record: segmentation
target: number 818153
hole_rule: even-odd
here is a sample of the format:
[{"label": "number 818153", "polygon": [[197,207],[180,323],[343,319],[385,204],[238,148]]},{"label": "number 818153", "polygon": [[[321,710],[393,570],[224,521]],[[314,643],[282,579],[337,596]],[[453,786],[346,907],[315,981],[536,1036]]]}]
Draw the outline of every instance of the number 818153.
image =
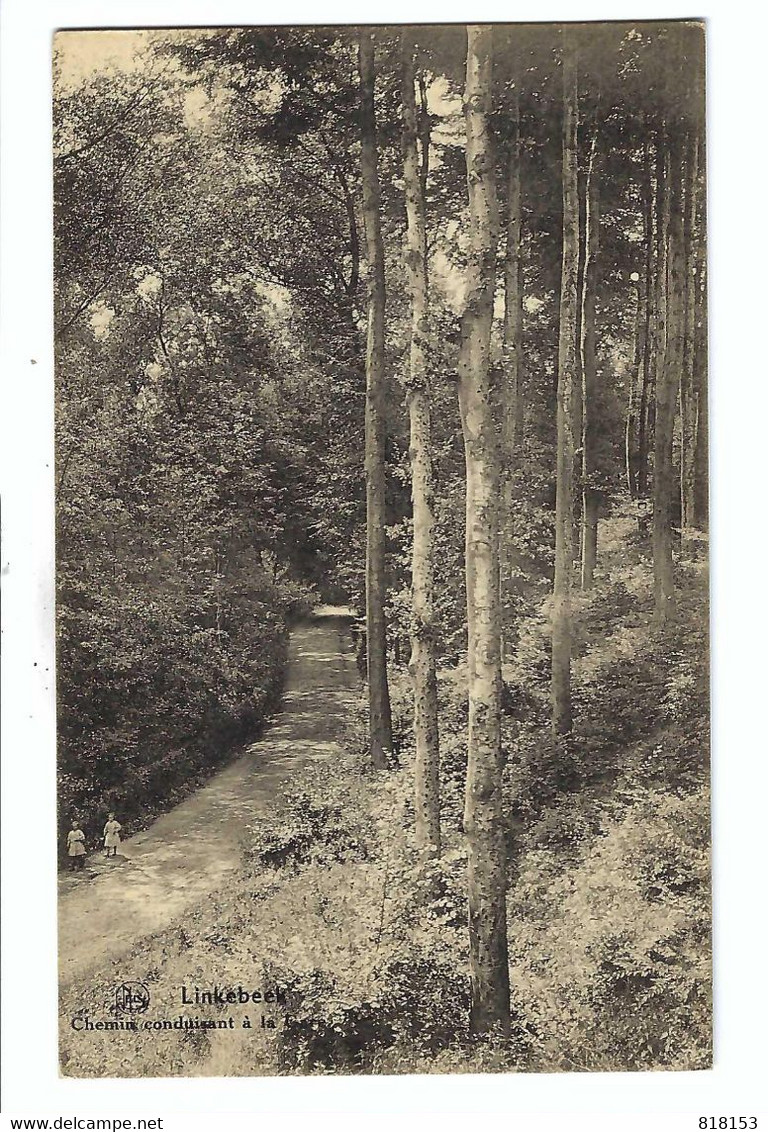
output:
[{"label": "number 818153", "polygon": [[756,1129],[758,1126],[756,1117],[712,1116],[703,1116],[699,1118],[698,1125],[700,1129],[706,1129],[713,1130],[726,1129],[730,1130],[737,1129]]}]

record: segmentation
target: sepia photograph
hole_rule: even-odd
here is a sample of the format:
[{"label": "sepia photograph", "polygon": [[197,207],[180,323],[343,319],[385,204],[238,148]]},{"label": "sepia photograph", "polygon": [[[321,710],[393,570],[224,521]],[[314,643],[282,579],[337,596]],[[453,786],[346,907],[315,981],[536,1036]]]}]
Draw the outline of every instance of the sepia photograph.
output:
[{"label": "sepia photograph", "polygon": [[316,25],[58,31],[53,46],[58,981],[60,1074],[74,1078],[546,1073],[711,1069],[712,1064],[707,223],[704,21],[681,20],[574,23]]}]

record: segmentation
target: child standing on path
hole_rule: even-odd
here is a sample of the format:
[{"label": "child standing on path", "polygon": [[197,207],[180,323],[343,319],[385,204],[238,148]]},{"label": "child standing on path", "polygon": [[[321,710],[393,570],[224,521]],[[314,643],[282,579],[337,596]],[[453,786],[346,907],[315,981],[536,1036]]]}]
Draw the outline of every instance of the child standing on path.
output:
[{"label": "child standing on path", "polygon": [[116,856],[117,848],[120,843],[120,833],[121,827],[120,823],[115,820],[115,814],[110,812],[108,816],[108,820],[104,828],[105,857]]},{"label": "child standing on path", "polygon": [[71,867],[72,871],[83,868],[85,861],[85,838],[77,820],[73,818],[72,823],[72,827],[68,833],[67,840],[68,854],[71,860]]}]

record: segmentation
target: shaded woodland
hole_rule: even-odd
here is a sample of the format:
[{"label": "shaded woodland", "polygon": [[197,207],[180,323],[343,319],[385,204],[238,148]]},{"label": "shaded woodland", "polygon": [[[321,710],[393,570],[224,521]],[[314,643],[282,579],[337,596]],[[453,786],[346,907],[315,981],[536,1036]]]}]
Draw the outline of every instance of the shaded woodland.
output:
[{"label": "shaded woodland", "polygon": [[[55,123],[59,758],[60,820],[98,824],[115,808],[134,829],[192,789],[265,724],[278,704],[290,625],[322,601],[354,608],[362,694],[341,764],[298,783],[268,826],[252,829],[242,891],[219,909],[233,960],[259,954],[300,1003],[275,1053],[241,1048],[226,1073],[705,1067],[710,1061],[707,595],[707,365],[704,28],[688,22],[612,24],[237,29],[139,34],[132,58],[78,70],[58,36]],[[284,924],[268,923],[258,889],[279,898]],[[190,947],[205,950],[205,923],[192,921]],[[288,960],[288,935],[307,939],[305,952]],[[212,1052],[204,1049],[183,1066],[196,1073]]]}]

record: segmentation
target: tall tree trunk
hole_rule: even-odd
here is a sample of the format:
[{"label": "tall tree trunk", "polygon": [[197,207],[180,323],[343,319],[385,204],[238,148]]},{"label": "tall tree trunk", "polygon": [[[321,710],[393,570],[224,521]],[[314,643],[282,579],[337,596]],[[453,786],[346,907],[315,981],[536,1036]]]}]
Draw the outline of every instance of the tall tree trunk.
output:
[{"label": "tall tree trunk", "polygon": [[577,66],[575,50],[568,41],[568,31],[563,30],[563,158],[562,162],[563,234],[558,362],[555,548],[555,570],[552,615],[552,727],[556,738],[570,733],[572,722],[571,687],[571,597],[573,566],[573,475],[574,455],[573,406],[574,388],[578,378],[578,339],[579,215],[577,149],[578,103]]},{"label": "tall tree trunk", "polygon": [[522,337],[522,306],[521,199],[519,83],[516,69],[509,110],[508,207],[505,258],[505,295],[502,362],[504,374],[503,433],[503,479],[506,503],[508,503],[509,473],[513,466],[522,440],[524,417]]},{"label": "tall tree trunk", "polygon": [[646,147],[646,158],[643,181],[643,197],[644,229],[646,243],[644,304],[645,308],[645,349],[643,357],[642,378],[638,416],[637,489],[638,497],[644,499],[648,497],[650,440],[654,430],[655,412],[654,402],[656,368],[659,350],[658,271],[658,238],[659,216],[655,191],[656,163],[654,149],[650,141]]},{"label": "tall tree trunk", "polygon": [[694,80],[693,95],[694,104],[693,125],[697,140],[698,165],[694,188],[696,199],[695,268],[693,348],[693,383],[697,414],[693,479],[693,526],[702,531],[708,530],[709,483],[708,476],[708,361],[707,296],[707,260],[706,251],[707,229],[705,95],[703,80],[703,40],[699,41],[699,73]]},{"label": "tall tree trunk", "polygon": [[[657,126],[655,137],[655,151],[653,187],[653,284],[652,307],[653,312],[651,350],[653,364],[652,375],[652,397],[648,405],[649,422],[653,421],[653,442],[654,464],[657,456],[657,429],[657,406],[659,394],[663,393],[667,330],[667,279],[669,214],[669,161],[666,124],[663,119]],[[653,497],[653,533],[655,589],[657,585],[655,559],[656,531],[656,490],[657,486],[656,467],[651,490]]]},{"label": "tall tree trunk", "polygon": [[675,613],[675,597],[673,576],[672,505],[676,487],[673,465],[673,429],[680,375],[684,329],[684,276],[682,168],[678,122],[673,121],[671,136],[663,141],[663,171],[661,187],[662,205],[660,223],[663,253],[658,264],[660,287],[659,321],[664,323],[664,347],[657,370],[654,452],[654,505],[653,538],[655,613],[657,623],[663,623]]},{"label": "tall tree trunk", "polygon": [[430,164],[431,123],[428,107],[427,85],[424,73],[420,72],[418,77],[419,99],[419,107],[417,121],[417,134],[421,149],[421,159],[419,171],[422,199],[426,217],[426,210],[427,188]]},{"label": "tall tree trunk", "polygon": [[[510,132],[507,172],[507,219],[504,276],[504,309],[502,359],[502,378],[500,392],[500,414],[502,425],[502,449],[501,480],[502,502],[500,543],[502,586],[502,598],[505,603],[514,587],[513,578],[518,567],[518,559],[510,535],[510,522],[513,508],[512,477],[518,462],[523,438],[524,412],[522,336],[523,305],[521,230],[521,207],[522,203],[520,162],[519,59],[516,51],[513,62],[513,84],[508,112]],[[509,642],[504,631],[503,650],[508,648]]]},{"label": "tall tree trunk", "polygon": [[581,586],[583,590],[591,589],[597,558],[598,519],[600,495],[593,482],[595,471],[594,451],[595,443],[595,400],[597,385],[596,360],[596,328],[595,323],[600,224],[597,139],[597,121],[595,124],[590,151],[585,190],[585,208],[584,265],[582,276],[582,288],[580,342],[582,383],[581,444],[582,455]]},{"label": "tall tree trunk", "polygon": [[695,297],[694,379],[698,411],[695,456],[694,493],[694,526],[701,531],[708,530],[708,384],[707,380],[708,360],[706,259],[706,227],[704,209],[705,196],[703,183],[700,190],[700,234],[697,251],[697,276]]},{"label": "tall tree trunk", "polygon": [[501,664],[500,659],[501,624],[499,582],[499,468],[490,362],[490,339],[493,309],[498,222],[492,147],[488,121],[491,105],[492,73],[492,27],[469,26],[464,102],[469,220],[469,248],[459,362],[459,396],[466,465],[466,587],[467,591],[469,730],[464,826],[468,845],[468,887],[472,1033],[482,1033],[497,1027],[507,1033],[510,1020],[508,957],[506,923],[506,856],[501,794],[502,764],[500,721]]},{"label": "tall tree trunk", "polygon": [[647,287],[644,273],[643,278],[638,281],[635,293],[636,304],[633,360],[630,375],[626,418],[625,423],[625,473],[627,488],[631,498],[636,499],[639,493],[638,487],[639,473],[639,420],[641,409],[645,413],[647,397],[643,398],[647,348],[647,314],[646,307]]},{"label": "tall tree trunk", "polygon": [[365,461],[367,531],[366,546],[366,619],[370,754],[374,766],[381,769],[389,763],[392,751],[391,712],[387,677],[387,648],[385,615],[386,585],[385,552],[386,548],[385,405],[385,290],[384,255],[380,218],[380,190],[378,176],[374,94],[375,72],[373,39],[370,33],[362,31],[359,46],[359,67],[361,106],[361,172],[364,222],[367,248],[368,318],[366,365]]},{"label": "tall tree trunk", "polygon": [[694,526],[696,459],[696,437],[698,429],[698,409],[694,371],[696,314],[697,256],[697,190],[699,157],[698,138],[692,131],[687,148],[686,191],[686,202],[684,224],[684,252],[685,258],[683,359],[680,382],[680,461],[681,525],[684,530]]},{"label": "tall tree trunk", "polygon": [[412,561],[412,611],[410,668],[414,691],[415,773],[415,826],[417,845],[440,853],[439,738],[435,650],[434,577],[434,498],[429,379],[427,369],[428,330],[428,291],[425,200],[419,160],[412,43],[409,32],[401,31],[404,186],[407,218],[405,262],[411,305],[411,329],[407,401],[409,409],[413,528]]},{"label": "tall tree trunk", "polygon": [[[646,138],[643,149],[643,166],[639,183],[642,206],[643,245],[646,250],[645,262],[640,272],[635,291],[635,323],[633,361],[630,375],[625,430],[625,474],[627,489],[632,499],[637,499],[640,494],[639,486],[640,474],[640,439],[644,423],[640,418],[647,410],[647,393],[645,386],[649,348],[649,313],[648,306],[649,284],[649,271],[653,269],[648,254],[651,238],[651,219],[649,205],[652,188],[652,171],[649,165],[649,144]],[[645,125],[645,116],[641,120]]]},{"label": "tall tree trunk", "polygon": [[583,308],[582,299],[584,287],[583,282],[584,268],[586,260],[585,237],[586,193],[586,178],[578,174],[578,146],[579,132],[577,124],[577,183],[578,205],[578,240],[579,244],[578,259],[576,327],[576,363],[571,394],[571,426],[573,438],[573,470],[571,490],[572,499],[573,527],[572,547],[575,565],[580,575],[582,523],[582,473],[581,446],[583,427],[583,390],[584,380],[581,349]]}]

